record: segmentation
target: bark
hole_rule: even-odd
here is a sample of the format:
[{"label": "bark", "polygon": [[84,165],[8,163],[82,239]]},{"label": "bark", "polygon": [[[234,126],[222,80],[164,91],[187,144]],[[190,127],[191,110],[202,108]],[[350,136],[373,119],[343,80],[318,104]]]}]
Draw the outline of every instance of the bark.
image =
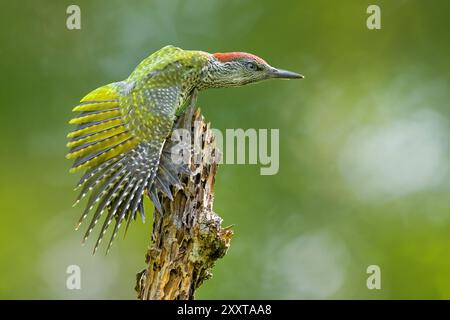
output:
[{"label": "bark", "polygon": [[214,189],[215,176],[220,158],[219,150],[215,146],[214,137],[210,128],[205,122],[199,110],[194,113],[191,107],[179,122],[178,126],[190,130],[192,142],[200,148],[190,153],[190,163],[191,173],[183,178],[182,188],[174,192],[173,201],[160,193],[159,198],[162,205],[163,214],[161,216],[155,209],[151,244],[146,254],[146,269],[137,274],[137,280],[136,289],[139,299],[148,300],[156,300],[193,299],[196,290],[203,282],[211,277],[211,270],[217,260],[225,255],[229,247],[233,232],[228,228],[221,228],[222,219],[213,211]]}]

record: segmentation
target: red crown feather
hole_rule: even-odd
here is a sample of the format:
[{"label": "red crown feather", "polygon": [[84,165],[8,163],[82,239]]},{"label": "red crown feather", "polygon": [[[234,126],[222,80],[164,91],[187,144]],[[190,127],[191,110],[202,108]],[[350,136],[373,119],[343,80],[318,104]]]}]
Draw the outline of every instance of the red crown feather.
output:
[{"label": "red crown feather", "polygon": [[259,63],[263,64],[267,64],[267,62],[261,58],[255,55],[249,53],[241,52],[229,52],[227,53],[215,53],[213,54],[219,61],[224,62],[228,62],[244,58],[248,59],[252,59]]}]

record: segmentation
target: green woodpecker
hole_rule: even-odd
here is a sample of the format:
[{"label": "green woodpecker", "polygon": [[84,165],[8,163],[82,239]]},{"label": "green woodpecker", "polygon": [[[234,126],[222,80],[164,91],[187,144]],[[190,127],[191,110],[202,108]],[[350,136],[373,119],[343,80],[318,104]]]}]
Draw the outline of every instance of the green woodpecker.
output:
[{"label": "green woodpecker", "polygon": [[296,73],[274,68],[262,59],[252,54],[239,52],[209,54],[202,51],[189,51],[171,46],[166,46],[143,60],[126,80],[116,82],[100,87],[86,95],[72,111],[80,112],[69,123],[77,125],[76,129],[68,134],[69,141],[67,145],[70,149],[67,158],[75,160],[71,171],[86,170],[77,186],[81,191],[76,203],[90,193],[87,205],[79,221],[78,228],[89,212],[95,208],[91,222],[84,237],[85,241],[104,212],[106,216],[94,249],[95,252],[111,222],[115,219],[116,223],[108,247],[108,251],[122,223],[126,221],[128,226],[131,220],[135,219],[138,211],[144,220],[143,195],[148,194],[158,211],[162,212],[157,194],[160,190],[171,198],[170,186],[179,184],[178,176],[181,169],[164,156],[162,151],[166,141],[170,136],[176,119],[184,110],[187,104],[195,103],[197,91],[202,89],[240,86],[273,78],[298,79],[304,77]]}]

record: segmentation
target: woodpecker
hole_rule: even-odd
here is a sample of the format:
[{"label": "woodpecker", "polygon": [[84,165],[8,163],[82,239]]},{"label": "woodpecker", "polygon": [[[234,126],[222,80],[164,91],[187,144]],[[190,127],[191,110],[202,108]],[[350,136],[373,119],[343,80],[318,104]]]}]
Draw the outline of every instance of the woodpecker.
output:
[{"label": "woodpecker", "polygon": [[135,219],[138,212],[144,221],[143,197],[148,194],[158,212],[162,212],[157,194],[160,190],[171,198],[170,186],[179,184],[178,176],[182,168],[171,163],[163,153],[164,144],[170,137],[176,120],[184,111],[187,105],[195,103],[199,89],[235,87],[274,78],[289,79],[302,79],[302,75],[270,66],[266,61],[252,54],[241,52],[217,53],[211,54],[203,51],[183,50],[173,46],[166,46],[152,54],[141,62],[127,79],[102,86],[87,94],[73,110],[78,114],[68,123],[76,125],[75,130],[69,133],[67,145],[70,149],[66,158],[75,160],[70,172],[85,171],[75,189],[81,188],[76,204],[89,194],[89,199],[76,228],[77,230],[90,211],[95,212],[84,236],[83,244],[103,214],[106,215],[94,249],[95,253],[111,222],[117,220],[106,252],[108,252],[121,224]]}]

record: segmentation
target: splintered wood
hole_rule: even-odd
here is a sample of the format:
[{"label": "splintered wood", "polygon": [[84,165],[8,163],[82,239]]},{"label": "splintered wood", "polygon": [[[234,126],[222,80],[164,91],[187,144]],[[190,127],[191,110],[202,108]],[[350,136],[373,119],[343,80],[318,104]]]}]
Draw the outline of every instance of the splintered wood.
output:
[{"label": "splintered wood", "polygon": [[229,229],[221,227],[222,219],[213,210],[213,198],[215,176],[220,158],[220,153],[215,144],[213,133],[198,109],[194,114],[191,108],[178,123],[178,127],[189,130],[193,147],[190,153],[190,165],[191,172],[182,179],[183,186],[180,190],[173,189],[173,201],[159,192],[159,197],[163,212],[162,216],[155,210],[151,245],[146,255],[146,269],[137,274],[137,282],[136,289],[139,299],[146,300],[156,300],[193,299],[196,290],[203,282],[211,277],[211,270],[217,259],[222,258],[228,250],[233,232]]}]

